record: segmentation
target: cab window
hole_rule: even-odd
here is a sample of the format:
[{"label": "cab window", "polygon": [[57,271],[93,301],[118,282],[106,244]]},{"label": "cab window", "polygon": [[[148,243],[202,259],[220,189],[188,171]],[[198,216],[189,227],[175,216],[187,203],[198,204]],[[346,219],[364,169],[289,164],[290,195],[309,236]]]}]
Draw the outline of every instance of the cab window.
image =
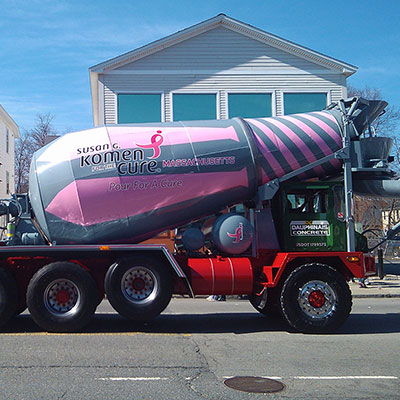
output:
[{"label": "cab window", "polygon": [[286,199],[289,212],[294,214],[311,213],[317,214],[318,213],[326,213],[328,208],[328,197],[326,193],[322,191],[318,190],[319,191],[307,191],[304,193],[287,193]]}]

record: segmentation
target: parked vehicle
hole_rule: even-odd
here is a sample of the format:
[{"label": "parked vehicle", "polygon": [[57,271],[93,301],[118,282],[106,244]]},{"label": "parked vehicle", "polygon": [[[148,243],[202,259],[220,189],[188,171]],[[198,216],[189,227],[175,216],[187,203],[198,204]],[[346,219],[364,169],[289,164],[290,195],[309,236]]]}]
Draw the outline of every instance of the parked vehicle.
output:
[{"label": "parked vehicle", "polygon": [[[121,315],[134,320],[147,320],[160,314],[167,306],[173,294],[200,295],[248,295],[253,306],[263,314],[281,314],[293,328],[305,332],[330,332],[342,324],[351,312],[352,300],[347,281],[354,277],[363,278],[375,273],[375,261],[362,236],[354,232],[351,205],[352,190],[391,196],[400,192],[389,168],[391,139],[364,135],[368,126],[382,111],[387,103],[354,98],[331,106],[324,111],[269,118],[106,126],[65,135],[35,153],[31,166],[29,195],[16,195],[0,202],[0,214],[7,217],[7,238],[0,245],[0,324],[4,325],[27,306],[34,321],[44,330],[59,332],[76,331],[85,326],[105,295],[111,304]],[[177,231],[176,250],[173,254],[163,245],[144,245],[139,243],[171,228]]]}]

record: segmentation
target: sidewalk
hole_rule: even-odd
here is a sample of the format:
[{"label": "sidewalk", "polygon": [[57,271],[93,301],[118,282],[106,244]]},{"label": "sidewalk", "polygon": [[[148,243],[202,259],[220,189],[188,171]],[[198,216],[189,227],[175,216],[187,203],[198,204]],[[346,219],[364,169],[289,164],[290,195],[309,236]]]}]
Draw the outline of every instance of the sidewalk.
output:
[{"label": "sidewalk", "polygon": [[362,298],[385,297],[400,298],[400,275],[392,275],[388,274],[382,280],[377,276],[369,277],[368,279],[369,283],[366,288],[360,288],[359,285],[358,280],[355,280],[355,282],[349,282],[350,287],[352,294],[354,298]]}]

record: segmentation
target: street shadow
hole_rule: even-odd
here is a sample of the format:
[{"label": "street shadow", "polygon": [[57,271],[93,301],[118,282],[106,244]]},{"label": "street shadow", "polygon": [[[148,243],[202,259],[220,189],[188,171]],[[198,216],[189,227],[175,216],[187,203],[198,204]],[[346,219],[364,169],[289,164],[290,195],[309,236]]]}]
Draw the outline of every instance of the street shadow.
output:
[{"label": "street shadow", "polygon": [[[142,333],[188,334],[201,333],[229,333],[240,334],[270,331],[284,331],[290,329],[282,319],[271,319],[257,313],[223,313],[201,314],[162,314],[150,321],[146,322],[142,322],[130,321],[116,314],[106,314],[96,313],[89,324],[79,332],[86,333],[127,333],[131,332]],[[0,328],[0,333],[41,332],[42,331],[35,323],[28,313],[17,317],[8,323],[6,327]]]},{"label": "street shadow", "polygon": [[[261,314],[249,312],[239,313],[225,313],[196,314],[163,314],[148,322],[138,322],[130,321],[116,314],[105,314],[97,313],[86,327],[79,332],[91,334],[130,333],[178,334],[215,334],[222,333],[243,334],[263,332],[284,332],[300,334],[289,326],[286,322],[279,318],[269,318]],[[383,334],[400,332],[400,314],[395,312],[390,314],[352,314],[341,328],[336,331],[333,335]],[[34,333],[43,332],[34,322],[28,313],[15,318],[0,330],[0,333]]]}]

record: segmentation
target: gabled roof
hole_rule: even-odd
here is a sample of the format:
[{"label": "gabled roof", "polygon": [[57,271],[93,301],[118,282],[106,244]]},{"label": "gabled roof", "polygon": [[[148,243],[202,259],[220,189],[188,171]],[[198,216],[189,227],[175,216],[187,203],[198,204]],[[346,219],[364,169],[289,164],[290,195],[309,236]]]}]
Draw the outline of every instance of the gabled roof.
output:
[{"label": "gabled roof", "polygon": [[218,26],[222,26],[260,41],[289,53],[293,54],[342,73],[349,76],[357,71],[357,67],[307,48],[242,22],[234,19],[223,14],[220,14],[210,19],[209,19],[168,36],[126,53],[91,67],[89,72],[102,73],[111,70],[149,55],[210,30]]},{"label": "gabled roof", "polygon": [[224,14],[220,14],[214,17],[136,49],[93,66],[89,70],[93,113],[95,126],[98,124],[98,103],[99,99],[98,86],[98,74],[110,72],[115,69],[155,53],[201,34],[221,26],[286,52],[320,65],[337,73],[345,75],[347,77],[355,73],[358,68],[352,65],[307,48],[232,18]]}]

